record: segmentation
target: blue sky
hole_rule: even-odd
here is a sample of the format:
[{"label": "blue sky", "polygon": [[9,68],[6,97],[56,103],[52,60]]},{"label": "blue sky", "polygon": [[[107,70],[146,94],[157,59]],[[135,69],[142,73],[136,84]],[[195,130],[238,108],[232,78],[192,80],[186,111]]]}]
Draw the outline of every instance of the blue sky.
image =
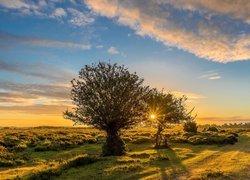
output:
[{"label": "blue sky", "polygon": [[116,62],[127,66],[131,71],[135,71],[145,79],[145,83],[153,87],[161,88],[179,95],[187,95],[189,99],[188,104],[190,108],[194,106],[197,114],[197,121],[201,123],[250,122],[250,12],[250,1],[218,1],[212,0],[208,2],[195,0],[174,0],[143,1],[139,0],[129,1],[88,0],[82,1],[73,0],[69,1],[57,0],[50,1],[40,0],[35,1],[27,0],[0,0],[0,120],[2,126],[66,125],[71,125],[72,123],[62,118],[62,111],[71,106],[69,95],[70,89],[70,80],[77,75],[78,71],[86,64],[102,61]]}]

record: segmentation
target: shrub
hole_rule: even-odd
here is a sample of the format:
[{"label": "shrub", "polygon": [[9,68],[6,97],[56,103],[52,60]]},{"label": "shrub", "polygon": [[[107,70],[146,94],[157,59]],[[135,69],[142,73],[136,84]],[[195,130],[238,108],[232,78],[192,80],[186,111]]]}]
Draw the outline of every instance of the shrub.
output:
[{"label": "shrub", "polygon": [[205,134],[202,134],[198,135],[192,136],[187,139],[188,141],[188,143],[195,145],[200,145],[205,144],[209,145],[214,144],[233,144],[237,142],[238,141],[236,137],[232,135],[227,135],[223,134],[219,135],[218,134],[210,135],[209,136]]},{"label": "shrub", "polygon": [[45,140],[41,142],[33,149],[36,151],[47,151],[51,150],[51,142],[47,140]]},{"label": "shrub", "polygon": [[42,171],[36,172],[38,173],[34,173],[27,179],[32,180],[49,180],[54,178],[52,177],[59,176],[60,176],[62,172],[54,168],[48,168],[50,169],[46,169]]},{"label": "shrub", "polygon": [[90,137],[86,137],[84,140],[85,143],[91,143],[89,144],[97,143],[97,139],[95,137],[89,136]]},{"label": "shrub", "polygon": [[4,139],[4,143],[3,141],[4,145],[4,146],[9,147],[13,147],[19,144],[20,142],[20,141],[17,137],[13,136],[5,136]]},{"label": "shrub", "polygon": [[164,160],[162,161],[169,160],[169,157],[165,154],[159,154],[157,158],[157,160],[161,161]]},{"label": "shrub", "polygon": [[144,136],[150,137],[152,134],[148,132],[143,132],[145,133],[138,133],[135,135]]},{"label": "shrub", "polygon": [[197,131],[198,127],[196,122],[194,121],[186,121],[188,122],[184,123],[184,131],[188,132],[197,133]]},{"label": "shrub", "polygon": [[239,141],[238,140],[236,137],[237,136],[231,135],[227,135],[227,139],[226,137],[225,143],[229,144],[233,144]]},{"label": "shrub", "polygon": [[190,137],[196,135],[195,133],[191,132],[187,132],[182,135],[185,137]]},{"label": "shrub", "polygon": [[0,154],[5,152],[6,150],[6,148],[4,146],[0,145]]},{"label": "shrub", "polygon": [[132,138],[125,136],[121,138],[126,142],[132,142]]},{"label": "shrub", "polygon": [[203,174],[201,179],[212,179],[210,180],[215,179],[226,179],[230,180],[231,178],[223,173],[222,171],[213,171],[215,172],[211,171],[210,172],[204,173]]},{"label": "shrub", "polygon": [[208,127],[206,131],[219,132],[219,131],[215,126],[212,126]]},{"label": "shrub", "polygon": [[236,137],[240,137],[239,136],[238,134],[234,132],[230,132],[230,134]]},{"label": "shrub", "polygon": [[26,149],[27,149],[27,145],[23,142],[20,143],[12,148],[13,150],[18,152],[23,151]]},{"label": "shrub", "polygon": [[72,159],[68,161],[65,164],[62,168],[64,169],[68,169],[68,168],[81,166],[93,163],[99,160],[98,159],[97,157],[92,157],[84,155],[80,155],[76,157],[75,157]]},{"label": "shrub", "polygon": [[129,156],[132,158],[149,158],[150,156],[150,154],[146,153],[134,153]]},{"label": "shrub", "polygon": [[132,143],[137,144],[149,143],[153,141],[152,140],[151,137],[142,136],[138,136],[140,137],[136,137],[133,141],[132,139]]},{"label": "shrub", "polygon": [[73,158],[69,160],[62,163],[62,165],[59,165],[55,167],[45,169],[45,170],[34,173],[26,179],[35,180],[45,180],[54,179],[54,177],[60,176],[64,170],[66,170],[70,168],[75,167],[81,166],[93,163],[99,160],[95,157],[92,157],[84,155],[80,155],[78,156]]},{"label": "shrub", "polygon": [[172,138],[171,136],[169,140],[176,143],[188,143],[188,141],[187,137],[183,136],[175,136],[177,137],[172,136]]},{"label": "shrub", "polygon": [[37,145],[34,149],[34,151],[38,152],[45,151],[49,151],[50,150],[48,146],[42,145]]},{"label": "shrub", "polygon": [[15,165],[15,162],[14,162],[10,160],[0,159],[0,167],[10,167]]},{"label": "shrub", "polygon": [[188,142],[191,144],[196,145],[200,144],[198,145],[203,144],[210,144],[210,143],[207,138],[200,135],[194,135],[196,136],[192,136],[188,138]]},{"label": "shrub", "polygon": [[12,166],[24,164],[28,159],[25,159],[25,157],[29,157],[24,154],[20,154],[20,153],[17,154],[13,152],[9,152],[8,149],[2,146],[0,146],[0,167],[12,167]]}]

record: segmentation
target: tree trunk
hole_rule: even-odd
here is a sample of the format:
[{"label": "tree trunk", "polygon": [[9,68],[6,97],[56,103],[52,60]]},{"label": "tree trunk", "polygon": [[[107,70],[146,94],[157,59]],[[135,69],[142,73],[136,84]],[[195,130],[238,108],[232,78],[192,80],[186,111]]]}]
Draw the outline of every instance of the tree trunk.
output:
[{"label": "tree trunk", "polygon": [[157,132],[155,136],[155,148],[159,148],[161,144],[161,137],[162,127],[160,126],[158,126]]},{"label": "tree trunk", "polygon": [[167,137],[164,137],[163,139],[162,131],[165,129],[160,125],[159,124],[156,135],[155,136],[155,144],[154,148],[158,149],[165,148],[169,148],[168,142],[167,141]]},{"label": "tree trunk", "polygon": [[121,138],[118,132],[112,129],[113,130],[109,130],[105,131],[107,132],[106,142],[103,146],[102,151],[103,156],[120,156],[125,154],[126,152],[126,146],[124,142]]}]

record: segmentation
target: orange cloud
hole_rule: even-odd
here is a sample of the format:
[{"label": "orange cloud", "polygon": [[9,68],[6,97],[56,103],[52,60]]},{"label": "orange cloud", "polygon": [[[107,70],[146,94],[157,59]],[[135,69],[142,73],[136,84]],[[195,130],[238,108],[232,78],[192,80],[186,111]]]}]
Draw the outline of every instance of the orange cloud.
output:
[{"label": "orange cloud", "polygon": [[193,11],[203,11],[209,15],[209,14],[224,15],[229,16],[232,18],[238,19],[242,20],[247,23],[250,23],[250,10],[249,12],[250,6],[250,1],[248,0],[228,0],[224,1],[212,0],[203,1],[201,0],[166,0],[168,1],[161,0],[162,3],[166,2],[170,3],[176,8],[188,10]]},{"label": "orange cloud", "polygon": [[[242,60],[246,60],[250,59],[250,35],[245,33],[241,34],[227,32],[225,27],[210,19],[208,19],[205,14],[199,22],[194,21],[191,14],[190,16],[186,15],[181,18],[174,17],[173,13],[179,9],[169,8],[170,2],[174,1],[144,1],[144,2],[136,0],[121,1],[111,0],[112,1],[104,0],[85,0],[85,2],[90,9],[100,15],[115,19],[120,24],[128,26],[136,31],[137,34],[143,36],[148,36],[169,46],[174,46],[194,54],[199,57],[200,57],[223,63]],[[187,22],[194,23],[193,28],[186,28]],[[232,24],[227,24],[228,27],[233,28]],[[168,7],[162,7],[167,4]],[[241,3],[242,7],[245,3]]]}]

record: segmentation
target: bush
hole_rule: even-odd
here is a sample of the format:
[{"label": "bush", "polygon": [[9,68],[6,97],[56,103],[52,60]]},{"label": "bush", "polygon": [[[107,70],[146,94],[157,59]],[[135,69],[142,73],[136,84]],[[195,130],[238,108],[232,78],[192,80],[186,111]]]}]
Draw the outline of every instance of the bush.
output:
[{"label": "bush", "polygon": [[89,136],[90,137],[86,137],[84,140],[85,143],[94,144],[92,143],[97,143],[97,139],[95,137]]},{"label": "bush", "polygon": [[58,166],[46,169],[42,171],[37,171],[39,172],[34,173],[26,179],[35,180],[47,180],[54,179],[54,177],[60,176],[64,170],[66,170],[73,167],[83,166],[89,164],[93,163],[99,160],[95,157],[92,157],[84,155],[80,155],[78,156],[73,158],[69,160],[62,163],[62,165],[58,165]]},{"label": "bush", "polygon": [[170,137],[170,139],[169,140],[176,143],[188,143],[188,141],[187,137],[183,136],[178,136],[176,137]]},{"label": "bush", "polygon": [[200,145],[205,144],[209,145],[214,144],[233,144],[237,142],[238,141],[236,137],[232,135],[227,135],[223,134],[219,135],[214,134],[209,135],[209,136],[205,134],[202,134],[198,135],[192,136],[188,138],[188,143],[195,145]]},{"label": "bush", "polygon": [[133,144],[139,144],[148,143],[152,142],[152,141],[151,137],[142,136],[138,136],[140,137],[137,137],[133,140],[132,141]]},{"label": "bush", "polygon": [[4,139],[4,143],[3,141],[4,145],[4,146],[9,147],[13,147],[19,144],[20,142],[20,141],[17,137],[13,136],[5,136]]},{"label": "bush", "polygon": [[15,162],[14,162],[10,160],[0,159],[0,167],[11,167],[15,165]]},{"label": "bush", "polygon": [[23,164],[29,159],[25,159],[25,157],[29,157],[25,154],[16,154],[15,152],[11,152],[6,148],[2,146],[0,146],[0,167],[10,167]]},{"label": "bush", "polygon": [[209,142],[207,138],[200,135],[194,135],[196,136],[192,136],[188,138],[188,142],[191,144],[196,145],[207,144],[211,144],[210,141]]},{"label": "bush", "polygon": [[28,179],[31,180],[49,180],[54,178],[52,177],[59,176],[60,176],[62,172],[54,168],[52,168],[54,169],[50,168],[42,171],[40,171],[31,175]]},{"label": "bush", "polygon": [[197,131],[198,127],[196,122],[194,121],[186,121],[188,122],[184,123],[184,131],[188,132],[197,133]]},{"label": "bush", "polygon": [[219,132],[219,131],[215,126],[212,126],[208,127],[206,131]]},{"label": "bush", "polygon": [[125,136],[121,138],[126,142],[132,142],[132,138]]},{"label": "bush", "polygon": [[23,142],[20,143],[12,148],[13,150],[18,152],[23,151],[26,149],[27,149],[27,145]]},{"label": "bush", "polygon": [[150,156],[150,154],[146,153],[134,153],[129,156],[132,158],[149,158]]},{"label": "bush", "polygon": [[196,135],[196,133],[191,132],[187,132],[182,135],[185,137],[190,137]]},{"label": "bush", "polygon": [[99,160],[97,159],[99,158],[93,157],[92,157],[84,155],[80,155],[76,157],[75,157],[72,159],[68,161],[65,164],[65,165],[61,168],[66,169],[73,167],[77,167],[93,163]]},{"label": "bush", "polygon": [[239,135],[238,134],[234,132],[231,132],[229,133],[235,137],[239,137]]}]

